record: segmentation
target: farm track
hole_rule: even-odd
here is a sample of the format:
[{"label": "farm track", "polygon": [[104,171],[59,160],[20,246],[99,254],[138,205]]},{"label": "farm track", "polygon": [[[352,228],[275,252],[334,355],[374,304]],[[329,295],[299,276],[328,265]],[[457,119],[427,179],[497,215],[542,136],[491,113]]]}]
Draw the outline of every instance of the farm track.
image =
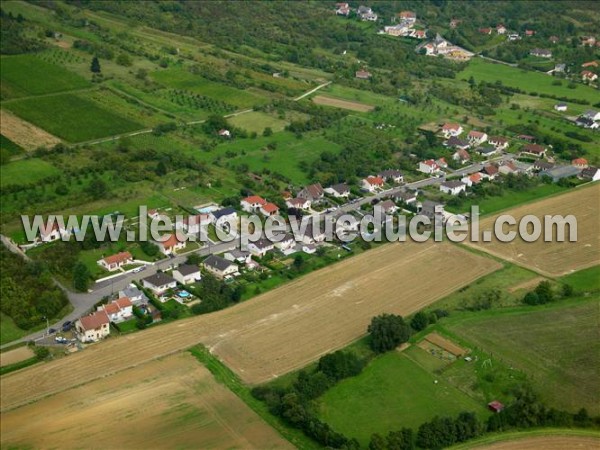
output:
[{"label": "farm track", "polygon": [[0,411],[6,411],[57,393],[185,349],[199,343],[204,344],[247,383],[260,383],[306,365],[323,354],[343,347],[363,335],[372,316],[385,312],[407,315],[414,312],[480,277],[500,268],[501,264],[450,244],[423,244],[405,243],[386,245],[313,273],[251,300],[215,313],[195,317],[109,340],[67,357],[2,377]]},{"label": "farm track", "polygon": [[491,444],[474,447],[479,450],[539,450],[537,449],[552,450],[577,449],[582,450],[597,450],[600,446],[600,438],[577,436],[549,436],[547,437],[530,437],[499,442]]}]

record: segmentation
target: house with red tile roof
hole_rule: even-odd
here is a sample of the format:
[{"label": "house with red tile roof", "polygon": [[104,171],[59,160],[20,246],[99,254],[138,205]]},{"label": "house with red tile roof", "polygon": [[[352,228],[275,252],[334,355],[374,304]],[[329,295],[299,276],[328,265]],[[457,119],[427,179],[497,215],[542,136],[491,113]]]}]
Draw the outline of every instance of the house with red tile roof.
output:
[{"label": "house with red tile roof", "polygon": [[383,188],[384,184],[383,178],[376,176],[369,176],[361,181],[361,189],[370,192],[374,192]]},{"label": "house with red tile roof", "polygon": [[473,173],[473,174],[466,176],[461,179],[461,181],[469,187],[480,183],[484,178],[484,176],[480,173]]},{"label": "house with red tile roof", "polygon": [[176,232],[172,234],[166,235],[159,241],[155,241],[156,245],[158,246],[161,253],[168,256],[174,254],[179,251],[185,248],[187,243],[185,237],[178,237]]},{"label": "house with red tile roof", "polygon": [[572,165],[575,167],[582,169],[584,169],[588,167],[588,161],[584,158],[577,158],[572,160]]},{"label": "house with red tile roof", "polygon": [[257,212],[259,208],[267,203],[267,201],[261,197],[256,195],[252,195],[245,198],[240,201],[240,205],[243,210],[249,213]]},{"label": "house with red tile roof", "polygon": [[279,207],[273,203],[265,203],[265,204],[261,206],[259,210],[261,214],[262,214],[267,217],[272,216],[278,213],[279,209]]},{"label": "house with red tile roof", "polygon": [[104,338],[110,334],[110,320],[106,312],[102,310],[82,317],[75,322],[75,332],[78,340],[85,343],[92,342],[96,342]]},{"label": "house with red tile roof", "polygon": [[585,70],[581,72],[582,80],[585,81],[592,81],[592,82],[598,79],[598,75],[588,70]]},{"label": "house with red tile roof", "polygon": [[471,130],[468,135],[467,138],[470,144],[475,146],[480,145],[486,142],[488,138],[488,135],[484,132],[477,131],[475,130]]},{"label": "house with red tile roof", "polygon": [[314,203],[318,202],[323,199],[325,193],[320,183],[309,185],[304,188],[298,193],[298,197],[307,199]]},{"label": "house with red tile roof", "polygon": [[100,266],[109,271],[114,271],[118,270],[125,265],[129,264],[133,262],[133,255],[129,252],[119,252],[119,253],[105,257],[97,261]]},{"label": "house with red tile roof", "polygon": [[286,200],[286,206],[289,208],[297,209],[306,210],[310,209],[311,203],[311,201],[307,199],[296,197],[298,198],[294,198]]},{"label": "house with red tile roof", "polygon": [[452,136],[458,136],[462,134],[463,130],[462,126],[460,124],[452,123],[446,123],[442,126],[441,130],[445,138],[448,138]]},{"label": "house with red tile roof", "polygon": [[428,160],[419,162],[419,166],[418,170],[423,173],[429,174],[433,174],[441,171],[441,167],[437,162],[432,159]]},{"label": "house with red tile roof", "polygon": [[470,160],[470,156],[467,150],[463,149],[458,149],[453,155],[453,160],[462,163],[460,164],[464,164],[466,163]]},{"label": "house with red tile roof", "polygon": [[122,297],[107,304],[103,305],[97,307],[97,311],[104,311],[109,318],[110,322],[117,323],[127,320],[133,317],[133,304],[128,297]]},{"label": "house with red tile roof", "polygon": [[537,157],[544,157],[546,154],[546,148],[538,144],[528,144],[524,146],[523,146],[521,150],[522,153],[524,153]]}]

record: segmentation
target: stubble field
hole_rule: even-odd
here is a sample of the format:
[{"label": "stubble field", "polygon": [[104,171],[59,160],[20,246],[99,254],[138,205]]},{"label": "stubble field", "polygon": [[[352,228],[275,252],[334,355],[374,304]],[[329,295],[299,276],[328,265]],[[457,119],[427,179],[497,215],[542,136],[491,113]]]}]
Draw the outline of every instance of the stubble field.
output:
[{"label": "stubble field", "polygon": [[251,300],[218,312],[172,323],[108,341],[62,359],[8,375],[1,379],[1,411],[7,410],[90,381],[187,348],[198,343],[204,344],[247,383],[260,383],[304,366],[324,354],[343,347],[366,333],[366,328],[372,317],[383,312],[407,315],[425,307],[442,297],[501,267],[499,263],[449,244],[419,243],[386,245],[316,272]]},{"label": "stubble field", "polygon": [[[598,219],[598,206],[600,202],[600,185],[596,183],[591,186],[572,190],[565,194],[553,197],[505,211],[500,214],[482,220],[480,226],[482,231],[487,230],[493,230],[495,219],[502,214],[509,214],[519,222],[522,217],[529,214],[536,216],[542,221],[542,237],[535,242],[530,243],[518,238],[512,242],[504,243],[494,239],[487,243],[481,242],[474,244],[469,244],[489,253],[536,271],[544,276],[558,276],[568,274],[578,270],[597,265],[600,259],[600,223]],[[566,216],[572,214],[577,218],[577,242],[543,242],[543,219],[545,215],[556,215]],[[516,231],[518,227],[511,227],[511,230]],[[564,235],[568,237],[568,227]]]},{"label": "stubble field", "polygon": [[321,95],[318,95],[313,98],[313,102],[318,105],[329,106],[361,112],[368,112],[373,110],[374,106],[358,102],[346,100],[339,99]]},{"label": "stubble field", "polygon": [[162,359],[146,363],[10,412],[2,414],[1,427],[2,448],[117,448],[121,449],[154,448],[288,449],[294,448],[227,388],[216,382],[210,372],[188,353],[181,353]]}]

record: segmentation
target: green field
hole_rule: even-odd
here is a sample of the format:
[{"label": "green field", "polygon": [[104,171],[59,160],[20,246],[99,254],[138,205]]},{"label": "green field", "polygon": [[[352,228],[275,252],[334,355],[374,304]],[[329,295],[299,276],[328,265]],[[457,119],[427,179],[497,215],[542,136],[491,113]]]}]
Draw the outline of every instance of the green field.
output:
[{"label": "green field", "polygon": [[262,112],[254,111],[229,118],[227,121],[236,127],[241,128],[249,132],[254,132],[261,134],[265,128],[270,127],[273,132],[282,131],[287,124],[287,121],[279,119],[273,116]]},{"label": "green field", "polygon": [[597,381],[600,374],[600,339],[598,325],[600,318],[600,310],[597,297],[592,300],[566,300],[548,307],[517,308],[500,311],[496,310],[460,316],[450,319],[443,327],[478,347],[484,349],[495,357],[527,374],[534,388],[548,405],[574,412],[585,406],[592,416],[600,413],[600,400],[597,387]]},{"label": "green field", "polygon": [[[393,351],[377,358],[368,365],[360,375],[342,381],[324,394],[320,399],[320,417],[334,429],[350,437],[355,437],[363,446],[367,445],[372,434],[377,433],[383,435],[407,427],[415,429],[421,424],[438,415],[455,416],[464,411],[472,411],[481,416],[485,416],[485,406],[478,403],[451,385],[442,378],[431,373],[431,369],[439,362],[417,346],[403,352]],[[431,367],[423,366],[423,361],[431,361]]]},{"label": "green field", "polygon": [[542,94],[555,95],[559,97],[564,97],[590,101],[595,104],[594,98],[598,98],[597,92],[592,88],[579,84],[573,89],[566,88],[568,83],[564,79],[561,86],[552,85],[555,78],[540,72],[528,71],[501,64],[491,63],[479,58],[474,58],[469,63],[467,67],[457,75],[457,79],[468,79],[472,76],[478,82],[482,81],[491,82],[501,81],[506,86],[522,89],[528,93],[535,92]]},{"label": "green field", "polygon": [[600,291],[600,265],[581,270],[561,278],[561,281],[570,285],[579,293],[584,292],[596,292]]},{"label": "green field", "polygon": [[6,150],[8,151],[10,155],[15,155],[23,153],[23,148],[18,145],[3,135],[0,135],[0,149]]},{"label": "green field", "polygon": [[267,99],[247,90],[242,90],[208,80],[199,75],[194,74],[184,68],[171,68],[152,73],[151,77],[156,81],[163,84],[168,87],[176,89],[182,89],[229,103],[240,108],[250,108],[255,105],[266,103]]},{"label": "green field", "polygon": [[6,186],[12,184],[30,184],[50,176],[59,174],[59,170],[57,169],[49,163],[40,159],[21,159],[23,160],[14,161],[0,167],[0,186]]},{"label": "green field", "polygon": [[25,99],[13,102],[5,106],[17,115],[55,135],[70,142],[79,142],[128,132],[141,129],[144,127],[133,120],[123,117],[83,96],[68,93],[38,98]]},{"label": "green field", "polygon": [[2,67],[1,74],[1,96],[3,100],[27,96],[33,96],[89,87],[90,83],[86,79],[63,68],[40,59],[33,55],[19,55],[17,56],[2,56],[0,62]]},{"label": "green field", "polygon": [[22,337],[30,333],[17,327],[12,318],[0,312],[0,345],[13,341]]}]

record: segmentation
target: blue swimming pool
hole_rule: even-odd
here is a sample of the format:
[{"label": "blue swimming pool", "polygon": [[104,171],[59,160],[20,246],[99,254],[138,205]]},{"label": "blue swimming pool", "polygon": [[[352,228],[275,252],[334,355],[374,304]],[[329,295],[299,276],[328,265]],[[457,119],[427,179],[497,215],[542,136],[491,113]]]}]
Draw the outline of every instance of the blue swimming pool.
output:
[{"label": "blue swimming pool", "polygon": [[190,297],[191,294],[189,292],[185,291],[180,291],[177,295],[181,298],[186,298]]}]

